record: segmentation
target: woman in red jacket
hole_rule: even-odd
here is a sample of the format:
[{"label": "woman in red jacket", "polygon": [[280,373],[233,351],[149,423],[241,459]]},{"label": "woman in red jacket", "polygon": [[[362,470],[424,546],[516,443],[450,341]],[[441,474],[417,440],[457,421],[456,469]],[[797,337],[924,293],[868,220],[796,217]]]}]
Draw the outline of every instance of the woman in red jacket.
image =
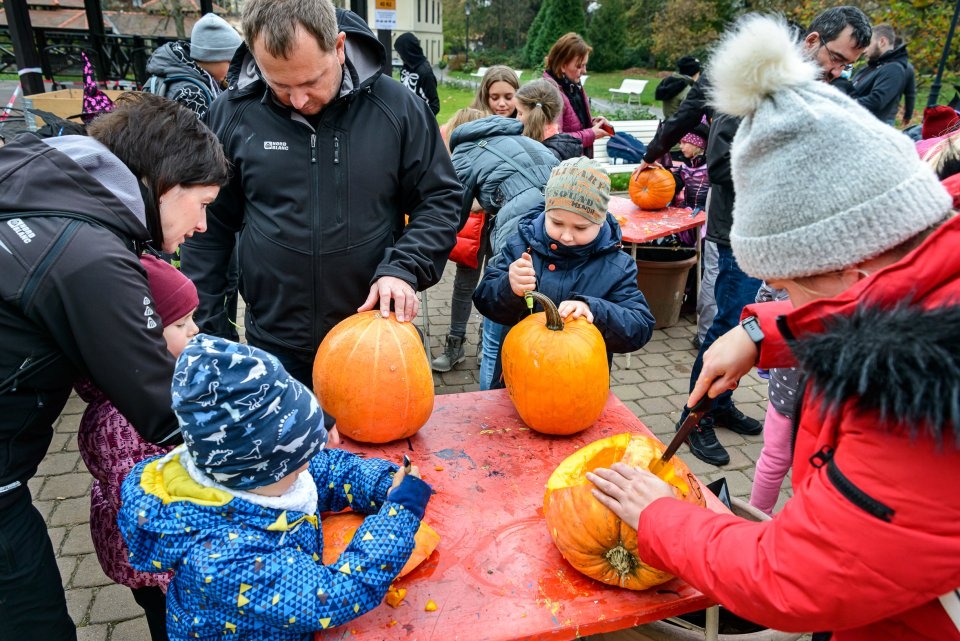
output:
[{"label": "woman in red jacket", "polygon": [[724,38],[711,63],[718,110],[744,118],[732,147],[732,170],[737,193],[730,243],[743,271],[789,291],[790,302],[753,304],[743,309],[743,324],[721,337],[705,355],[703,371],[687,403],[731,389],[751,367],[799,366],[807,377],[795,422],[792,499],[769,522],[755,523],[674,500],[671,488],[649,473],[618,464],[590,475],[598,499],[638,529],[638,553],[645,561],[677,575],[739,615],[780,630],[829,630],[836,641],[899,640],[960,641],[960,473],[960,274],[960,220],[952,217],[952,200],[903,136],[833,89],[816,81],[816,70],[792,44],[785,23],[769,17],[749,16]]}]

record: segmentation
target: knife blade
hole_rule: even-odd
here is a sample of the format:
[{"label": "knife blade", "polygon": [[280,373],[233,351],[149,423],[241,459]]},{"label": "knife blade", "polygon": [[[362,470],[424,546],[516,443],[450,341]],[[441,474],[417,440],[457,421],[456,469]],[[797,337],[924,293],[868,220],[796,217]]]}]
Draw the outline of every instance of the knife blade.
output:
[{"label": "knife blade", "polygon": [[402,459],[403,468],[406,474],[411,471],[411,461],[408,455],[404,453]]},{"label": "knife blade", "polygon": [[691,408],[687,408],[688,414],[660,458],[653,461],[649,468],[650,472],[662,479],[667,469],[667,463],[674,455],[682,443],[686,440],[690,433],[698,424],[703,415],[712,409],[714,399],[705,395]]}]

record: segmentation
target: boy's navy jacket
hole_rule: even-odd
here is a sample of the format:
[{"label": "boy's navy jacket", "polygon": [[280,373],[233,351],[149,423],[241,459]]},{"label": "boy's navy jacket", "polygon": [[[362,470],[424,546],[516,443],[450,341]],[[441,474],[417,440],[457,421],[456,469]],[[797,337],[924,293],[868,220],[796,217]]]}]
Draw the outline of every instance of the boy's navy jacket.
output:
[{"label": "boy's navy jacket", "polygon": [[634,352],[650,340],[655,321],[644,296],[637,286],[637,268],[632,258],[622,250],[621,233],[616,219],[608,212],[606,222],[595,240],[586,246],[567,247],[549,238],[544,231],[545,214],[538,207],[520,222],[518,233],[511,237],[501,251],[487,267],[486,273],[474,293],[473,300],[479,312],[497,323],[513,326],[529,314],[524,298],[513,293],[509,283],[509,266],[528,250],[537,276],[537,290],[558,304],[564,300],[581,300],[588,304],[594,316],[594,323],[604,337],[608,354]]},{"label": "boy's navy jacket", "polygon": [[[318,494],[317,515],[264,507],[220,489],[197,484],[180,462],[181,447],[165,456],[141,461],[124,480],[119,524],[130,553],[131,564],[140,570],[175,571],[167,593],[167,625],[170,639],[212,639],[234,634],[237,639],[269,639],[273,641],[312,641],[312,632],[348,622],[377,606],[410,555],[429,489],[420,479],[405,478],[398,491],[413,479],[427,494],[386,497],[397,466],[381,459],[364,459],[340,449],[323,449],[314,456],[308,468],[316,483]],[[334,512],[349,508],[368,515],[339,559],[329,567],[322,564],[324,541],[319,519],[320,512]]]}]

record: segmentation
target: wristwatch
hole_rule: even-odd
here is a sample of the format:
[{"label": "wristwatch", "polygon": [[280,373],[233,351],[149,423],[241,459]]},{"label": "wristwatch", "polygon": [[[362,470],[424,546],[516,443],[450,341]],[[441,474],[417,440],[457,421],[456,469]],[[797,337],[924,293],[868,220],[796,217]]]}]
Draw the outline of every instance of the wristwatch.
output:
[{"label": "wristwatch", "polygon": [[747,333],[749,337],[754,343],[758,344],[763,340],[765,336],[761,328],[758,320],[756,316],[748,316],[742,320],[740,324]]}]

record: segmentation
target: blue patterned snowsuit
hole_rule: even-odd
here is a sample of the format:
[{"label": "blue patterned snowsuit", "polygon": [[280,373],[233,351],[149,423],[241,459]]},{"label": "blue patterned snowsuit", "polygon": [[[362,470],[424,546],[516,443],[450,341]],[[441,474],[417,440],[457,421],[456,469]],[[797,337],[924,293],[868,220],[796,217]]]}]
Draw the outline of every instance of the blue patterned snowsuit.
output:
[{"label": "blue patterned snowsuit", "polygon": [[[415,513],[400,504],[385,500],[396,466],[380,459],[363,459],[342,450],[324,449],[317,453],[308,467],[319,492],[318,516],[265,508],[218,489],[200,486],[179,463],[179,448],[164,458],[152,458],[138,464],[124,482],[119,523],[131,554],[131,564],[138,569],[176,572],[167,595],[169,639],[219,639],[225,634],[235,634],[237,639],[309,640],[312,632],[345,623],[377,606],[411,554],[420,520]],[[369,515],[339,559],[331,566],[322,565],[323,536],[318,521],[319,512],[338,511],[348,507]]]}]

